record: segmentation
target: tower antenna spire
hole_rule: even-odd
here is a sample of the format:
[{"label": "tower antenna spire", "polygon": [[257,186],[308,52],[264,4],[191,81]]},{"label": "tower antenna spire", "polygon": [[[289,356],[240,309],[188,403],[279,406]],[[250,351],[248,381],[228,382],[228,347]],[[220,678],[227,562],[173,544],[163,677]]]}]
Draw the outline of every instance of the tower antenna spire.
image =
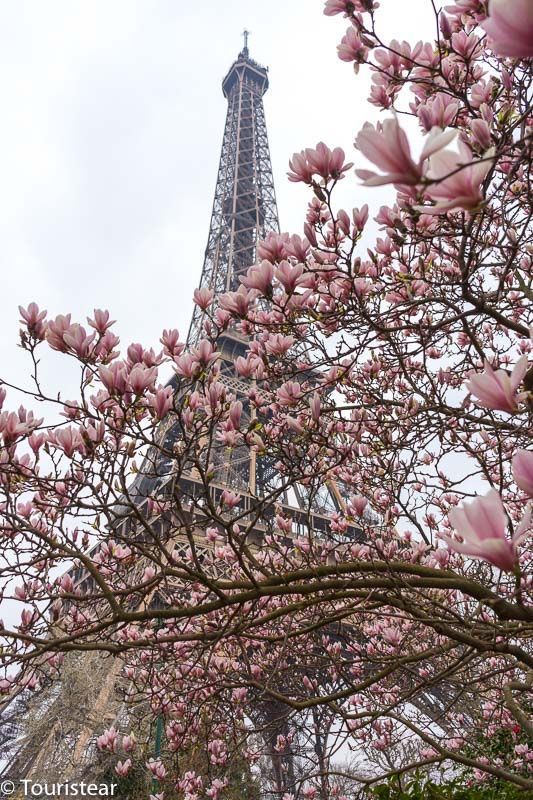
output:
[{"label": "tower antenna spire", "polygon": [[244,38],[244,45],[243,54],[247,57],[249,53],[248,46],[248,38],[251,32],[245,29],[242,34]]}]

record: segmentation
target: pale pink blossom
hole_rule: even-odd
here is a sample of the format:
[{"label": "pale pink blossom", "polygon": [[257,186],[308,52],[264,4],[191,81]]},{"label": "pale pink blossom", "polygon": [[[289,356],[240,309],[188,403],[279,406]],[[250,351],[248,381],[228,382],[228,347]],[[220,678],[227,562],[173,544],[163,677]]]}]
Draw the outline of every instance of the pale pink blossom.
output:
[{"label": "pale pink blossom", "polygon": [[63,334],[63,341],[71,351],[74,351],[80,358],[84,359],[90,354],[95,337],[95,333],[88,335],[84,327],[74,322]]},{"label": "pale pink blossom", "polygon": [[139,395],[146,391],[148,388],[152,388],[157,375],[157,369],[154,367],[147,368],[142,364],[136,363],[129,373],[128,378],[128,385],[135,394]]},{"label": "pale pink blossom", "polygon": [[229,421],[233,429],[238,429],[240,424],[243,409],[243,405],[241,401],[236,401],[231,404],[229,412]]},{"label": "pale pink blossom", "polygon": [[477,145],[485,151],[489,149],[492,143],[492,138],[489,126],[484,119],[474,119],[470,124],[470,128],[472,133],[473,139]]},{"label": "pale pink blossom", "polygon": [[365,203],[361,208],[362,209],[354,208],[352,211],[352,217],[354,224],[358,231],[362,231],[367,223],[369,214],[369,209],[368,204]]},{"label": "pale pink blossom", "polygon": [[115,323],[115,320],[110,320],[110,313],[106,310],[94,309],[94,319],[87,317],[87,321],[89,325],[102,335]]},{"label": "pale pink blossom", "polygon": [[38,339],[44,339],[46,328],[44,322],[47,312],[46,310],[40,311],[38,306],[35,302],[31,302],[25,310],[22,306],[19,306],[19,311],[22,318],[21,322],[24,322],[27,327],[30,334]]},{"label": "pale pink blossom", "polygon": [[186,378],[191,379],[200,371],[200,366],[197,360],[189,353],[184,353],[184,354],[175,358],[176,368],[176,372]]},{"label": "pale pink blossom", "polygon": [[272,282],[274,275],[274,265],[267,260],[262,260],[260,264],[250,267],[247,272],[246,276],[239,278],[242,284],[249,289],[255,289],[259,291],[264,295],[270,295],[272,288]]},{"label": "pale pink blossom", "polygon": [[219,302],[221,308],[239,317],[246,317],[252,300],[250,293],[245,286],[240,286],[238,291],[230,292],[220,295]]},{"label": "pale pink blossom", "polygon": [[344,173],[354,165],[350,163],[345,164],[345,154],[342,148],[336,146],[332,151],[324,142],[319,142],[315,149],[309,148],[293,155],[289,163],[291,170],[288,174],[289,180],[296,182],[301,181],[307,183],[311,182],[313,175],[317,174],[327,182],[331,178],[338,180],[343,179]]},{"label": "pale pink blossom", "polygon": [[168,772],[162,762],[158,759],[156,760],[152,758],[146,764],[147,767],[153,775],[157,780],[163,780]]},{"label": "pale pink blossom", "polygon": [[64,333],[71,327],[71,314],[65,315],[58,315],[54,321],[48,321],[45,336],[48,343],[53,349],[63,351],[67,350],[63,337]]},{"label": "pale pink blossom", "polygon": [[117,733],[116,728],[112,727],[106,730],[105,730],[103,734],[97,738],[96,743],[98,749],[103,750],[107,750],[111,752],[115,752],[117,744]]},{"label": "pale pink blossom", "polygon": [[491,38],[493,50],[499,55],[515,58],[531,58],[533,54],[533,3],[529,0],[490,0],[488,8],[489,16],[480,24]]},{"label": "pale pink blossom", "polygon": [[276,269],[275,274],[276,278],[280,281],[287,294],[291,294],[303,282],[304,278],[303,276],[304,268],[303,264],[292,265],[288,261],[282,260]]},{"label": "pale pink blossom", "polygon": [[2,412],[0,415],[0,432],[2,435],[6,446],[12,444],[20,436],[25,435],[30,432],[27,422],[20,419],[19,415],[14,412]]},{"label": "pale pink blossom", "polygon": [[100,367],[99,372],[100,379],[110,394],[123,394],[126,390],[127,374],[125,365],[122,363],[116,362],[107,367]]},{"label": "pale pink blossom", "polygon": [[214,346],[208,339],[202,339],[197,347],[193,348],[192,354],[202,365],[206,366],[210,364],[219,357],[215,350]]},{"label": "pale pink blossom", "polygon": [[241,499],[241,495],[228,491],[229,490],[224,490],[221,495],[221,504],[229,508],[234,508],[240,503]]},{"label": "pale pink blossom", "polygon": [[417,115],[424,128],[427,132],[431,131],[433,127],[437,126],[442,128],[446,128],[452,123],[456,116],[459,109],[459,102],[444,92],[440,92],[425,104],[420,104],[417,109]]},{"label": "pale pink blossom", "polygon": [[368,499],[360,495],[357,495],[350,500],[350,505],[354,510],[358,517],[363,515],[368,504]]},{"label": "pale pink blossom", "polygon": [[368,49],[363,43],[353,26],[347,29],[346,34],[342,37],[341,42],[337,47],[338,55],[339,59],[348,62],[355,62],[355,67],[357,72],[359,63],[364,63],[368,54]]},{"label": "pale pink blossom", "polygon": [[132,766],[132,761],[128,758],[125,762],[119,761],[115,767],[116,774],[120,777],[126,777],[128,774]]},{"label": "pale pink blossom", "polygon": [[516,452],[512,460],[512,468],[514,480],[518,487],[531,497],[533,497],[533,451],[529,451],[521,449]]},{"label": "pale pink blossom", "polygon": [[72,592],[74,588],[74,583],[70,575],[66,574],[61,577],[59,583],[60,587],[66,592]]},{"label": "pale pink blossom", "polygon": [[160,339],[166,354],[172,358],[180,356],[184,349],[184,344],[180,343],[179,338],[179,333],[177,329],[169,330],[165,329]]},{"label": "pale pink blossom", "polygon": [[442,536],[451,549],[474,558],[484,560],[505,571],[513,571],[518,560],[517,547],[526,532],[518,530],[510,539],[506,534],[508,522],[501,498],[497,491],[493,489],[485,495],[451,510],[448,516],[449,522],[463,541],[461,542],[447,535]]},{"label": "pale pink blossom", "polygon": [[65,428],[61,428],[49,433],[48,437],[48,441],[52,444],[63,450],[67,457],[71,458],[75,452],[85,453],[84,443],[79,431],[78,431],[70,426]]},{"label": "pale pink blossom", "polygon": [[310,249],[310,241],[305,237],[301,237],[294,233],[286,244],[285,247],[287,254],[292,256],[301,262],[306,260]]},{"label": "pale pink blossom", "polygon": [[288,427],[292,430],[297,434],[301,434],[305,431],[303,424],[297,418],[290,416],[286,416],[285,421]]},{"label": "pale pink blossom", "polygon": [[172,387],[163,387],[158,389],[150,399],[150,405],[154,411],[158,419],[162,419],[173,406],[173,397],[174,393]]},{"label": "pale pink blossom", "polygon": [[323,13],[328,16],[331,16],[339,14],[349,14],[349,9],[354,5],[350,0],[327,0]]},{"label": "pale pink blossom", "polygon": [[257,247],[257,257],[260,259],[266,259],[275,264],[287,256],[286,246],[289,241],[289,236],[287,233],[279,234],[271,231],[266,237],[265,240],[259,241]]},{"label": "pale pink blossom", "polygon": [[287,173],[290,181],[297,182],[311,183],[313,174],[313,170],[306,157],[305,151],[301,151],[298,153],[294,153],[292,157],[289,161],[289,165],[291,172]]},{"label": "pale pink blossom", "polygon": [[266,352],[272,355],[283,355],[288,352],[295,342],[294,337],[290,336],[285,336],[282,334],[271,334],[265,344],[265,348]]},{"label": "pale pink blossom", "polygon": [[277,399],[279,404],[283,406],[291,406],[295,405],[302,394],[301,386],[295,381],[287,381],[277,391]]},{"label": "pale pink blossom", "polygon": [[310,405],[312,419],[315,421],[319,421],[321,413],[321,402],[319,394],[316,391],[311,398],[309,403]]},{"label": "pale pink blossom", "polygon": [[431,156],[450,142],[455,135],[455,132],[443,132],[437,128],[433,129],[427,138],[419,160],[415,162],[412,156],[408,139],[406,134],[394,116],[375,126],[369,123],[365,124],[356,139],[355,145],[365,157],[385,173],[381,175],[368,170],[356,170],[356,174],[360,177],[366,186],[377,186],[389,183],[395,183],[403,185],[417,185],[422,179],[424,171],[424,162]]},{"label": "pale pink blossom", "polygon": [[518,393],[518,389],[528,369],[528,358],[525,354],[518,361],[510,374],[502,369],[494,370],[486,360],[483,373],[471,374],[470,379],[467,383],[467,390],[477,397],[478,404],[491,409],[505,411],[509,413],[515,413],[518,409],[518,403],[528,395],[524,393]]},{"label": "pale pink blossom", "polygon": [[205,311],[209,306],[213,300],[214,294],[213,290],[207,287],[202,287],[194,290],[194,301],[198,307]]},{"label": "pale pink blossom", "polygon": [[416,210],[426,214],[441,214],[453,209],[475,210],[484,200],[482,184],[493,164],[493,150],[489,149],[481,159],[473,160],[471,148],[459,139],[459,152],[448,150],[437,152],[432,156],[426,178],[433,182],[426,190],[429,197],[438,202],[433,206],[415,206]]}]

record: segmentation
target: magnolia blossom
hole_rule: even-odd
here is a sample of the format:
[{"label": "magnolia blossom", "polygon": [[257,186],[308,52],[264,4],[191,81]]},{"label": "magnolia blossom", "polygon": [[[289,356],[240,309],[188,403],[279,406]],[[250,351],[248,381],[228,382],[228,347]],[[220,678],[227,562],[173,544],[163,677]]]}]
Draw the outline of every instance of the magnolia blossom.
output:
[{"label": "magnolia blossom", "polygon": [[490,15],[481,24],[491,39],[494,52],[501,56],[507,56],[515,58],[529,58],[533,56],[533,3],[529,0],[490,0],[488,10]]},{"label": "magnolia blossom", "polygon": [[417,185],[422,180],[425,162],[429,157],[448,144],[455,136],[454,131],[443,132],[438,128],[434,128],[427,138],[419,160],[415,161],[412,156],[408,139],[406,134],[394,116],[375,126],[369,123],[365,124],[356,139],[355,145],[365,157],[386,174],[380,175],[370,170],[356,170],[357,176],[361,178],[365,186],[376,186],[392,183],[407,185]]},{"label": "magnolia blossom", "polygon": [[356,72],[360,62],[364,62],[368,53],[368,49],[363,43],[354,28],[349,27],[337,48],[339,58],[344,61],[349,62],[355,61]]},{"label": "magnolia blossom", "polygon": [[332,151],[324,142],[319,142],[315,149],[309,148],[299,153],[295,153],[289,163],[291,171],[288,173],[289,181],[311,183],[313,175],[317,174],[327,182],[331,178],[338,180],[342,179],[346,171],[352,167],[352,163],[345,164],[345,154],[342,148],[336,146]]},{"label": "magnolia blossom", "polygon": [[522,450],[517,451],[513,457],[512,464],[513,476],[516,484],[527,494],[533,498],[533,451]]},{"label": "magnolia blossom", "polygon": [[21,321],[26,325],[30,334],[36,338],[43,339],[45,334],[46,328],[44,321],[46,318],[47,310],[40,311],[39,307],[35,302],[31,302],[25,310],[22,306],[19,306],[19,311],[22,317]]},{"label": "magnolia blossom", "polygon": [[260,264],[250,267],[247,272],[246,276],[240,278],[241,283],[249,289],[255,289],[259,291],[264,295],[268,295],[272,288],[272,282],[274,275],[274,266],[267,260],[262,260]]},{"label": "magnolia blossom", "polygon": [[492,489],[489,493],[459,507],[453,508],[448,515],[449,522],[462,539],[462,543],[449,536],[443,535],[442,537],[451,549],[477,559],[484,560],[505,571],[513,571],[517,563],[517,546],[525,535],[526,524],[518,529],[510,540],[506,534],[508,519],[501,498],[497,491]]},{"label": "magnolia blossom", "polygon": [[115,767],[116,774],[120,777],[126,777],[128,774],[132,766],[132,762],[129,758],[123,762],[119,761]]},{"label": "magnolia blossom", "polygon": [[502,369],[494,370],[487,361],[484,365],[484,373],[472,374],[466,385],[468,389],[479,400],[478,404],[491,409],[505,411],[512,414],[518,410],[518,402],[528,395],[524,393],[518,394],[517,390],[523,379],[528,369],[528,357],[523,355],[513,369],[511,374]]},{"label": "magnolia blossom", "polygon": [[441,214],[453,209],[475,210],[484,200],[482,184],[493,164],[494,149],[490,149],[485,153],[482,159],[472,161],[472,152],[466,143],[459,141],[459,152],[446,150],[436,153],[432,156],[426,178],[432,182],[426,190],[429,197],[437,202],[435,206],[415,206],[416,210],[429,214]]}]

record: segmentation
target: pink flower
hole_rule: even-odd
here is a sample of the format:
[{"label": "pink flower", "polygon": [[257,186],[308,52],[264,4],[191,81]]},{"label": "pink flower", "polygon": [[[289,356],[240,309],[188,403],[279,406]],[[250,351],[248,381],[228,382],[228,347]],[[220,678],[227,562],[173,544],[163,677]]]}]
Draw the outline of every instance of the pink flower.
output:
[{"label": "pink flower", "polygon": [[352,498],[350,504],[353,508],[358,516],[362,516],[363,515],[368,504],[368,499],[360,495],[356,495],[356,496]]},{"label": "pink flower", "polygon": [[21,306],[18,307],[23,321],[26,325],[30,334],[38,339],[43,339],[45,335],[45,325],[43,321],[46,317],[47,311],[40,311],[38,306],[35,302],[31,302],[26,310]]},{"label": "pink flower", "polygon": [[517,394],[517,390],[523,379],[528,369],[528,358],[525,354],[519,360],[513,369],[510,375],[503,369],[494,370],[486,360],[484,367],[484,372],[472,375],[466,385],[469,391],[475,395],[481,405],[487,408],[513,413],[517,411],[519,403],[528,393]]},{"label": "pink flower", "polygon": [[112,727],[109,729],[105,730],[101,736],[97,738],[96,744],[99,750],[107,750],[111,752],[115,752],[117,743],[117,733],[116,728]]},{"label": "pink flower", "polygon": [[287,294],[291,294],[297,286],[301,285],[304,279],[303,275],[304,269],[303,264],[292,265],[287,261],[283,259],[276,270],[275,275],[282,285]]},{"label": "pink flower", "polygon": [[294,406],[303,393],[300,386],[296,381],[288,381],[281,386],[277,391],[277,399],[279,404],[283,406]]},{"label": "pink flower", "polygon": [[67,457],[71,458],[74,454],[77,451],[83,454],[85,451],[83,440],[78,431],[69,426],[66,428],[62,428],[50,433],[48,438],[49,442],[63,450]]},{"label": "pink flower", "polygon": [[452,509],[448,517],[450,523],[464,541],[460,542],[449,536],[442,536],[450,548],[456,551],[488,562],[496,567],[506,571],[513,571],[517,562],[517,546],[526,533],[522,530],[517,530],[511,540],[506,536],[507,524],[507,516],[500,495],[493,489],[483,497],[479,497],[470,503],[464,503],[462,508],[458,507]]},{"label": "pink flower", "polygon": [[249,292],[245,286],[241,286],[238,291],[230,292],[223,294],[219,297],[219,303],[221,308],[238,317],[246,317],[250,306],[251,300],[252,299]]},{"label": "pink flower", "polygon": [[321,403],[319,393],[315,392],[310,400],[310,406],[312,419],[315,421],[319,421],[321,413]]},{"label": "pink flower", "polygon": [[110,320],[110,313],[106,310],[94,309],[94,319],[88,318],[87,319],[88,324],[92,327],[99,333],[103,335],[107,330],[109,328],[114,324],[115,320]]},{"label": "pink flower", "polygon": [[240,424],[243,406],[241,401],[237,401],[231,404],[229,412],[229,421],[233,429],[238,429]]},{"label": "pink flower", "polygon": [[240,278],[242,284],[249,289],[256,289],[264,295],[270,295],[272,288],[272,282],[274,274],[274,266],[268,260],[263,260],[261,264],[250,267],[247,272],[246,276]]},{"label": "pink flower", "polygon": [[449,150],[444,150],[433,155],[426,178],[435,182],[426,189],[430,198],[437,201],[436,206],[415,206],[416,210],[428,214],[440,214],[459,207],[466,210],[475,210],[482,202],[484,198],[482,188],[482,184],[493,163],[494,152],[492,148],[485,153],[482,159],[473,161],[471,149],[464,142],[458,141],[459,153]]},{"label": "pink flower", "polygon": [[417,115],[425,130],[429,132],[433,127],[437,126],[444,128],[450,125],[454,119],[459,109],[459,102],[455,100],[447,94],[440,92],[425,104],[418,105]]},{"label": "pink flower", "polygon": [[348,62],[356,62],[355,66],[357,71],[359,63],[365,62],[368,52],[368,48],[364,46],[355,29],[351,27],[348,28],[339,45],[337,46],[338,56],[341,60]]},{"label": "pink flower", "polygon": [[48,343],[53,349],[63,351],[67,350],[63,337],[64,333],[71,327],[71,314],[65,315],[58,315],[55,320],[48,322],[45,336]]},{"label": "pink flower", "polygon": [[423,177],[424,163],[429,157],[442,148],[455,136],[454,132],[443,132],[436,128],[429,134],[419,160],[415,162],[411,154],[409,142],[407,136],[395,117],[378,124],[377,128],[366,122],[356,139],[355,145],[365,157],[385,173],[381,175],[368,170],[356,170],[357,176],[361,178],[366,186],[377,186],[389,183],[395,183],[403,185],[417,185]]},{"label": "pink flower", "polygon": [[488,123],[483,119],[475,119],[470,123],[470,127],[475,143],[478,145],[484,150],[490,148],[492,141],[491,133]]},{"label": "pink flower", "polygon": [[286,247],[289,241],[289,236],[287,233],[279,234],[274,232],[270,232],[263,241],[259,241],[257,245],[257,255],[258,259],[266,259],[274,263],[280,261],[287,256]]},{"label": "pink flower", "polygon": [[350,7],[353,7],[353,3],[348,0],[327,0],[323,13],[328,16],[331,16],[343,13],[344,14],[349,14]]},{"label": "pink flower", "polygon": [[289,161],[289,165],[291,172],[287,173],[290,181],[297,182],[311,183],[313,174],[313,170],[306,157],[305,151],[301,151],[300,153],[294,153],[292,157]]},{"label": "pink flower", "polygon": [[169,330],[165,329],[159,341],[163,344],[164,352],[172,358],[180,356],[184,349],[184,344],[179,342],[179,333],[177,329]]},{"label": "pink flower", "polygon": [[501,56],[506,56],[514,58],[529,58],[533,56],[533,3],[529,0],[490,0],[488,11],[490,15],[481,24],[491,39],[494,52]]},{"label": "pink flower", "polygon": [[127,776],[132,766],[132,762],[129,758],[124,762],[119,761],[115,767],[115,771],[118,776],[123,777]]},{"label": "pink flower", "polygon": [[269,338],[265,341],[265,348],[266,352],[272,355],[285,355],[293,345],[295,341],[294,337],[290,336],[285,336],[282,334],[269,334]]},{"label": "pink flower", "polygon": [[239,504],[241,500],[241,495],[231,492],[227,490],[224,490],[221,495],[221,504],[229,508],[233,508]]},{"label": "pink flower", "polygon": [[130,733],[129,735],[124,737],[122,741],[122,748],[125,753],[133,753],[137,744],[137,741],[134,733]]},{"label": "pink flower", "polygon": [[527,494],[533,498],[533,451],[522,450],[517,451],[513,457],[512,466],[513,476],[516,484]]},{"label": "pink flower", "polygon": [[162,419],[173,406],[173,389],[170,387],[159,388],[150,400],[150,404],[158,419]]},{"label": "pink flower", "polygon": [[213,290],[205,287],[195,289],[194,294],[194,301],[198,307],[205,311],[209,306],[213,300],[214,294]]},{"label": "pink flower", "polygon": [[110,394],[118,393],[123,395],[126,390],[126,369],[123,363],[116,362],[107,367],[100,367],[99,372],[99,376],[102,382]]},{"label": "pink flower", "polygon": [[59,583],[60,587],[67,592],[72,592],[74,588],[74,583],[70,575],[66,574],[61,577]]},{"label": "pink flower", "polygon": [[159,780],[163,780],[167,773],[166,768],[160,760],[156,760],[152,758],[147,762],[146,766],[152,773],[155,779]]},{"label": "pink flower", "polygon": [[289,164],[292,171],[288,173],[289,180],[296,182],[300,181],[310,183],[314,174],[317,174],[327,182],[331,178],[338,180],[342,179],[346,171],[352,167],[352,163],[345,164],[345,154],[342,148],[337,147],[332,150],[322,142],[319,142],[315,149],[309,148],[294,155]]},{"label": "pink flower", "polygon": [[142,364],[137,363],[131,370],[128,376],[128,383],[134,393],[138,395],[142,394],[147,389],[153,387],[153,385],[157,375],[157,369],[154,367],[147,368]]},{"label": "pink flower", "polygon": [[73,351],[82,359],[86,358],[90,353],[95,337],[95,333],[88,335],[85,329],[77,323],[73,323],[63,334],[63,342],[67,345],[69,350]]}]

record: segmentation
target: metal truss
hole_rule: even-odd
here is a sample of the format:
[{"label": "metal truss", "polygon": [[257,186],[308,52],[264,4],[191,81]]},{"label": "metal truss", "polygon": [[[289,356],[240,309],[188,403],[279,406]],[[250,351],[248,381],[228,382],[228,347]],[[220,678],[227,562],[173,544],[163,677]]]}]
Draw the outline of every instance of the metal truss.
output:
[{"label": "metal truss", "polygon": [[[251,59],[246,46],[231,67],[222,84],[224,94],[228,101],[228,107],[209,233],[200,285],[220,293],[237,289],[240,284],[239,279],[255,261],[257,242],[271,232],[279,232],[278,215],[263,103],[263,97],[268,87],[268,71]],[[197,342],[201,334],[202,312],[195,308],[188,338],[189,345]]]}]

